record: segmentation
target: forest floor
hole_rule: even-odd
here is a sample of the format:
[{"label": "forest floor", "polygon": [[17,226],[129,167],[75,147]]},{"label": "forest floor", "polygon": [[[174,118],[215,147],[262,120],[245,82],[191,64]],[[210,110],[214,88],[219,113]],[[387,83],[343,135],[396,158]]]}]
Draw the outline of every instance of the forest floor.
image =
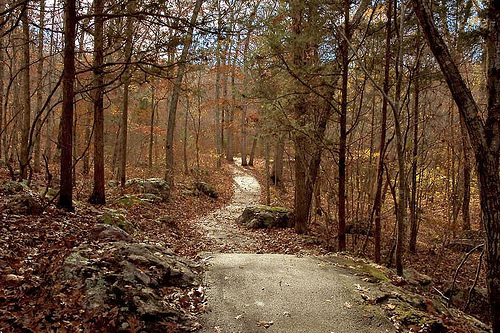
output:
[{"label": "forest floor", "polygon": [[[329,254],[328,239],[314,225],[310,235],[298,235],[291,229],[266,229],[248,230],[235,223],[234,218],[246,205],[259,202],[258,186],[247,173],[253,174],[261,184],[265,184],[260,167],[243,169],[235,164],[224,164],[221,169],[207,167],[205,171],[192,172],[188,175],[179,174],[172,192],[170,201],[156,204],[133,203],[125,207],[120,199],[128,191],[115,186],[107,186],[107,207],[91,206],[81,200],[87,197],[90,191],[88,178],[78,174],[75,208],[75,212],[66,212],[58,209],[52,204],[48,205],[43,213],[32,215],[10,214],[5,209],[8,195],[0,196],[0,218],[2,222],[0,237],[0,332],[35,332],[42,331],[65,332],[77,332],[83,319],[82,310],[77,303],[64,304],[59,296],[55,297],[50,284],[64,260],[75,246],[91,242],[89,232],[98,221],[98,217],[107,208],[126,211],[126,217],[135,227],[134,238],[143,243],[163,246],[205,265],[210,253],[293,254],[299,256],[320,256]],[[410,259],[420,270],[436,278],[436,287],[442,286],[440,275],[452,275],[457,261],[464,255],[454,253],[450,262],[449,252],[434,254],[426,247],[416,259]],[[217,199],[202,195],[192,195],[192,183],[196,180],[202,180],[215,186],[219,195]],[[32,181],[32,189],[42,193],[46,182],[42,174],[36,174]],[[464,271],[463,277],[459,282],[467,283],[474,278],[474,267]],[[9,180],[7,168],[1,167],[0,180]],[[166,217],[173,223],[165,224],[157,223],[158,217]],[[290,196],[290,190],[271,190],[281,192],[281,198]],[[425,261],[429,255],[441,258],[440,261]],[[132,171],[131,176],[143,176]],[[281,200],[273,200],[276,205]],[[428,273],[441,272],[437,275]]]}]

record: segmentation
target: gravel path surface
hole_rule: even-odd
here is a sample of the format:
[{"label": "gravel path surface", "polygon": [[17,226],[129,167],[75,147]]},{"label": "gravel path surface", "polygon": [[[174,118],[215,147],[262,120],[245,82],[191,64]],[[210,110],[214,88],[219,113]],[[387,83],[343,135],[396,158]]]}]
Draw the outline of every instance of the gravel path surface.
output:
[{"label": "gravel path surface", "polygon": [[[210,310],[201,319],[202,333],[231,332],[308,332],[312,333],[319,332],[394,332],[394,327],[377,308],[368,309],[362,303],[354,285],[362,280],[349,274],[343,269],[327,263],[316,257],[298,257],[294,255],[235,253],[207,253],[205,281]],[[238,252],[238,248],[244,248],[253,242],[251,231],[246,232],[237,226],[235,220],[243,211],[246,206],[259,203],[260,187],[256,179],[236,164],[231,166],[235,181],[235,191],[230,205],[204,217],[197,221],[206,232],[207,237],[221,248]]]}]

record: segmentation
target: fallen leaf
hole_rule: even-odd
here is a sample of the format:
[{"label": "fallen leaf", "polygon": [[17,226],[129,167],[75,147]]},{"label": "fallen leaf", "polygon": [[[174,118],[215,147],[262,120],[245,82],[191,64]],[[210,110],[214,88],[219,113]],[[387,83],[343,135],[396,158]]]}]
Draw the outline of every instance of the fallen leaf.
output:
[{"label": "fallen leaf", "polygon": [[274,324],[274,322],[272,321],[266,322],[268,321],[258,321],[257,324],[257,326],[266,328],[266,329],[270,327],[270,326]]},{"label": "fallen leaf", "polygon": [[344,305],[345,307],[350,309],[351,307],[352,309],[352,305],[348,302],[345,302]]}]

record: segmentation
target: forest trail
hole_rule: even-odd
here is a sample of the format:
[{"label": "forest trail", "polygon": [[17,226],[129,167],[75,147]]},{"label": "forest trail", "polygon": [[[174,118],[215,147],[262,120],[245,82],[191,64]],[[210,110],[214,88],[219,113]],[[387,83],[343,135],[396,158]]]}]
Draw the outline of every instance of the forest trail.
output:
[{"label": "forest trail", "polygon": [[206,236],[212,241],[215,248],[232,251],[238,251],[239,248],[250,245],[253,242],[250,231],[246,233],[236,226],[236,220],[247,206],[258,204],[260,197],[260,186],[257,180],[252,176],[241,165],[241,160],[235,160],[235,163],[230,165],[231,171],[233,174],[235,185],[233,196],[229,205],[200,218],[196,221],[205,232]]},{"label": "forest trail", "polygon": [[251,230],[246,230],[238,227],[235,220],[243,211],[246,206],[259,203],[260,187],[258,181],[243,168],[237,165],[231,165],[235,183],[235,190],[231,203],[226,207],[216,211],[196,221],[206,232],[207,238],[213,242],[214,253],[205,254],[207,269],[203,280],[207,288],[208,304],[211,310],[201,317],[202,333],[235,332],[328,332],[394,332],[394,327],[385,317],[381,309],[369,308],[359,302],[359,293],[354,286],[363,283],[361,278],[353,276],[343,269],[318,257],[299,257],[294,255],[241,253],[225,253],[247,248],[254,242]]}]

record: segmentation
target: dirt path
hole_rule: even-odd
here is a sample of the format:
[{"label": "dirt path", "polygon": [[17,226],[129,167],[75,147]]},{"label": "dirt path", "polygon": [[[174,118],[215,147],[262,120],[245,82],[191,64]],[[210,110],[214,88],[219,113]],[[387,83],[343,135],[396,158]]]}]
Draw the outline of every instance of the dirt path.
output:
[{"label": "dirt path", "polygon": [[353,285],[361,281],[354,280],[341,269],[333,265],[327,264],[315,257],[298,257],[294,255],[242,253],[243,249],[256,248],[255,231],[247,230],[238,226],[235,220],[243,211],[246,206],[259,203],[260,187],[257,180],[239,165],[230,165],[234,175],[235,189],[231,204],[196,221],[203,229],[213,252],[205,255],[207,268],[204,281],[211,310],[201,318],[202,333],[235,332],[247,333],[268,331],[273,332],[393,332],[394,328],[382,313],[369,312],[358,301],[360,296]]},{"label": "dirt path", "polygon": [[247,206],[257,204],[260,198],[260,186],[257,180],[246,171],[243,167],[239,166],[241,162],[237,160],[230,167],[234,177],[235,185],[234,193],[230,205],[209,214],[201,218],[197,221],[201,227],[205,230],[207,236],[212,243],[215,252],[227,250],[234,251],[251,244],[253,240],[250,232],[245,232],[236,225],[236,220]]}]

